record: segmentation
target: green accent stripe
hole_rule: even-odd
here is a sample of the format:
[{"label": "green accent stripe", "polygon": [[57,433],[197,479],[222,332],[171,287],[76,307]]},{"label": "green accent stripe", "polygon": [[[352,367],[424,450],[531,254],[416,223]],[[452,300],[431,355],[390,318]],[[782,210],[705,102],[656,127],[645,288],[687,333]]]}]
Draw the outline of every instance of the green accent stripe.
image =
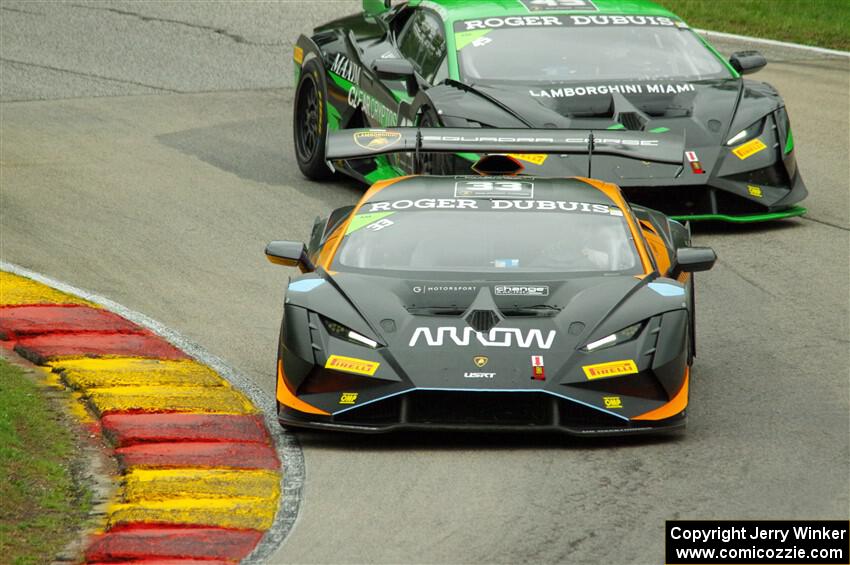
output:
[{"label": "green accent stripe", "polygon": [[670,130],[666,127],[655,127],[657,128],[650,129],[649,132],[654,133],[664,133]]},{"label": "green accent stripe", "polygon": [[669,217],[678,221],[702,221],[706,220],[723,221],[735,223],[750,223],[774,220],[798,216],[807,213],[807,209],[799,206],[796,206],[789,209],[777,212],[762,214],[735,216],[720,214],[684,215],[673,215]]},{"label": "green accent stripe", "polygon": [[463,152],[455,154],[458,156],[471,162],[476,162],[478,161],[480,157],[478,154],[474,153],[466,153]]},{"label": "green accent stripe", "polygon": [[328,74],[333,81],[341,88],[347,92],[349,90],[354,86],[353,83],[331,71],[329,71]]},{"label": "green accent stripe", "polygon": [[784,150],[784,154],[790,153],[794,148],[794,141],[793,137],[792,132],[789,125],[786,143]]},{"label": "green accent stripe", "polygon": [[605,128],[608,130],[624,130],[626,129],[624,125],[619,123],[617,123]]}]

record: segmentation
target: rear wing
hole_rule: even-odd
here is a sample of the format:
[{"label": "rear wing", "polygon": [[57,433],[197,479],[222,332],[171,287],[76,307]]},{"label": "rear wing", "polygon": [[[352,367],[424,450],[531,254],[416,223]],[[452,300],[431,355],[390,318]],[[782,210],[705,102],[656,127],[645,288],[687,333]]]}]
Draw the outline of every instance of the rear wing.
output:
[{"label": "rear wing", "polygon": [[641,132],[614,130],[514,129],[477,128],[428,128],[401,127],[382,129],[353,129],[332,131],[327,134],[326,157],[327,161],[365,158],[403,152],[449,153],[466,152],[489,154],[513,153],[560,154],[586,154],[590,157],[595,154],[611,155],[657,163],[682,164],[684,155],[684,137],[667,134],[660,135]]}]

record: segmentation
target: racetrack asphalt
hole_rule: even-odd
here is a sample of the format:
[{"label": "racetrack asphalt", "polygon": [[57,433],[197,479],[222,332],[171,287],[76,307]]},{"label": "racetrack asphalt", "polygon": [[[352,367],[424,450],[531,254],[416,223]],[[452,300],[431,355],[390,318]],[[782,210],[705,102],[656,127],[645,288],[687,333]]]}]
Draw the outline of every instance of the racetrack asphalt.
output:
[{"label": "racetrack asphalt", "polygon": [[[848,414],[850,237],[849,61],[803,51],[714,41],[723,53],[750,46],[764,50],[771,64],[752,78],[773,83],[785,97],[792,121],[799,165],[810,191],[806,218],[752,226],[698,225],[695,243],[714,246],[720,258],[713,272],[697,275],[698,355],[693,371],[689,428],[683,436],[647,439],[576,441],[553,436],[411,434],[383,437],[298,433],[305,455],[306,479],[300,519],[271,562],[476,562],[657,563],[662,559],[664,519],[846,518],[850,511]],[[46,3],[4,1],[0,9],[0,258],[101,294],[168,325],[227,362],[273,395],[275,350],[287,270],[267,263],[261,251],[269,239],[307,239],[314,216],[356,201],[363,188],[348,180],[321,184],[303,180],[293,160],[290,128],[292,96],[291,44],[299,32],[359,8],[359,2],[302,2],[237,4],[164,2]]]}]

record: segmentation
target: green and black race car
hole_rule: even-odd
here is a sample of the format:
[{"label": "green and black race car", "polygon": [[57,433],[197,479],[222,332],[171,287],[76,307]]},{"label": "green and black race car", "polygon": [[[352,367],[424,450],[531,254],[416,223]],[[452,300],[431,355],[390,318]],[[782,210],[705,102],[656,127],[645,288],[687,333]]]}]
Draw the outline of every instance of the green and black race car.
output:
[{"label": "green and black race car", "polygon": [[[293,121],[297,164],[312,179],[327,178],[335,169],[367,183],[411,173],[468,174],[480,154],[377,155],[366,159],[328,162],[324,143],[329,129],[403,126],[481,128],[481,137],[499,138],[498,128],[576,130],[574,142],[589,147],[582,155],[512,154],[521,173],[541,177],[589,176],[618,184],[630,201],[663,211],[677,219],[714,219],[738,222],[759,221],[801,215],[806,209],[796,205],[808,194],[796,164],[793,137],[783,100],[771,85],[741,78],[765,66],[765,57],[754,51],[734,53],[728,61],[672,13],[646,0],[413,0],[389,7],[389,2],[363,0],[364,12],[317,27],[311,37],[300,36],[294,50],[297,87]],[[617,144],[623,132],[640,133],[643,146],[683,145],[684,149],[680,163],[641,162],[612,155],[593,154],[594,143]]]}]

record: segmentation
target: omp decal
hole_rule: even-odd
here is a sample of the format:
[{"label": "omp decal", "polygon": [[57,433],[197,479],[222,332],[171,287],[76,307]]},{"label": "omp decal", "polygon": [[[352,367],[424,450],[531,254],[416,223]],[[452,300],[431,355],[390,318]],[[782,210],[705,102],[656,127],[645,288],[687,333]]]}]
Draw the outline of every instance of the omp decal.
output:
[{"label": "omp decal", "polygon": [[498,296],[549,296],[549,287],[544,285],[496,285],[494,294]]},{"label": "omp decal", "polygon": [[426,345],[430,347],[439,347],[443,346],[447,337],[456,346],[469,346],[473,335],[476,339],[477,343],[486,347],[510,347],[514,345],[521,348],[530,348],[534,344],[541,349],[549,349],[552,345],[556,334],[556,330],[549,330],[545,337],[543,331],[539,329],[532,329],[525,331],[518,328],[494,328],[487,332],[479,332],[468,326],[461,329],[454,327],[439,327],[435,328],[421,327],[416,328],[409,342],[409,346],[414,347],[422,335]]},{"label": "omp decal", "polygon": [[354,232],[395,213],[391,211],[389,212],[381,212],[375,213],[359,214],[353,218],[346,229],[345,236]]},{"label": "omp decal", "polygon": [[528,11],[532,12],[553,10],[562,11],[568,11],[572,10],[581,11],[599,11],[591,0],[519,0]]},{"label": "omp decal", "polygon": [[507,198],[532,199],[534,192],[534,183],[525,181],[491,180],[467,180],[455,182],[454,193],[455,197],[472,197],[491,198],[498,197]]},{"label": "omp decal", "polygon": [[455,26],[455,31],[467,31],[479,29],[489,29],[527,27],[556,26],[646,26],[676,27],[680,22],[667,17],[628,15],[567,15],[561,16],[554,15],[550,16],[517,16],[495,17],[457,22]]},{"label": "omp decal", "polygon": [[339,404],[355,404],[359,393],[344,392],[340,394]]},{"label": "omp decal", "polygon": [[484,367],[487,363],[489,359],[485,356],[475,356],[474,358],[473,356],[473,361],[476,367],[480,368]]},{"label": "omp decal", "polygon": [[368,131],[362,131],[354,133],[353,138],[354,142],[359,146],[365,149],[375,151],[385,149],[397,143],[401,140],[402,136],[401,132],[396,132],[381,130],[370,130]]},{"label": "omp decal", "polygon": [[289,284],[287,290],[297,292],[307,292],[311,291],[325,283],[324,279],[314,278],[315,279],[310,279],[295,281]]},{"label": "omp decal", "polygon": [[632,360],[617,361],[591,365],[583,366],[583,370],[588,380],[632,374],[638,373],[636,363]]},{"label": "omp decal", "polygon": [[613,409],[622,408],[622,402],[620,396],[607,396],[603,397],[603,401],[606,408]]},{"label": "omp decal", "polygon": [[741,160],[744,160],[753,155],[767,148],[767,147],[760,139],[754,139],[741,145],[731,151]]},{"label": "omp decal", "polygon": [[543,164],[546,160],[548,156],[547,154],[508,154],[510,157],[524,161],[529,162],[538,166]]},{"label": "omp decal", "polygon": [[649,288],[658,294],[665,297],[682,296],[686,295],[683,287],[668,283],[662,283],[654,282],[647,285]]},{"label": "omp decal", "polygon": [[296,64],[301,65],[303,61],[304,54],[302,48],[296,45],[293,50],[293,59]]},{"label": "omp decal", "polygon": [[763,193],[761,188],[757,186],[752,185],[748,185],[747,187],[749,195],[750,195],[757,198],[761,198],[763,197]]},{"label": "omp decal", "polygon": [[326,368],[360,375],[373,376],[379,367],[381,363],[361,359],[335,355],[330,355],[324,367]]},{"label": "omp decal", "polygon": [[545,369],[543,357],[539,355],[534,355],[536,356],[531,356],[532,374],[531,378],[535,380],[545,380]]},{"label": "omp decal", "polygon": [[612,93],[631,94],[678,94],[696,91],[694,85],[689,83],[650,83],[645,84],[604,85],[590,86],[563,87],[538,90],[529,90],[529,94],[534,97],[559,98],[582,96],[604,95]]}]

